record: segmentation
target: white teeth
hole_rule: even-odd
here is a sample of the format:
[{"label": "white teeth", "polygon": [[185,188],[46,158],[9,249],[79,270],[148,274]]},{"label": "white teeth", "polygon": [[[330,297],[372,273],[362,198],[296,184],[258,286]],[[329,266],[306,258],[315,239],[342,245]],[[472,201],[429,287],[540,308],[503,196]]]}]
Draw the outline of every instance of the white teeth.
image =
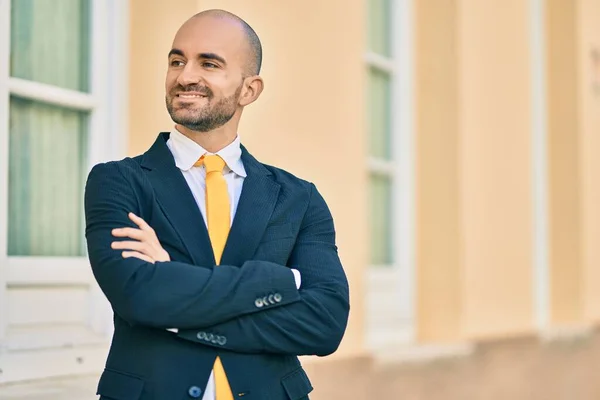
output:
[{"label": "white teeth", "polygon": [[203,96],[197,95],[192,95],[180,94],[179,97],[186,98],[198,98]]}]

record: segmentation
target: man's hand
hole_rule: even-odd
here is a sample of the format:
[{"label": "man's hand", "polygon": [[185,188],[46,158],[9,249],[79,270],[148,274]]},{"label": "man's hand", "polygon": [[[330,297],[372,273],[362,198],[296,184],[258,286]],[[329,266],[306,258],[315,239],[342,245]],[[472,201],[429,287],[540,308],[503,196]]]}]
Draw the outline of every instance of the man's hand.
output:
[{"label": "man's hand", "polygon": [[128,216],[140,229],[131,228],[129,227],[113,229],[111,234],[116,237],[128,237],[136,241],[115,241],[111,243],[111,248],[124,250],[122,253],[123,258],[134,257],[152,263],[158,262],[170,261],[170,256],[162,247],[158,239],[154,230],[141,218],[130,212]]}]

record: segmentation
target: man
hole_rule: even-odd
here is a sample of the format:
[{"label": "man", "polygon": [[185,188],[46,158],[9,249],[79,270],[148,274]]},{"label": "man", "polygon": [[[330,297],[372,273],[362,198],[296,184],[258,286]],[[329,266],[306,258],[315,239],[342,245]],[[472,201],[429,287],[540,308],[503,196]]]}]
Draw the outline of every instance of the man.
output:
[{"label": "man", "polygon": [[277,168],[261,164],[241,146],[237,132],[242,110],[258,98],[264,86],[259,75],[262,55],[261,44],[253,29],[237,16],[220,10],[210,10],[192,17],[178,30],[169,53],[166,83],[166,106],[176,126],[171,133],[161,133],[152,147],[141,156],[94,166],[88,178],[85,197],[86,231],[89,255],[94,275],[113,308],[115,329],[109,356],[97,390],[102,399],[127,400],[167,400],[193,398],[208,400],[292,400],[307,399],[312,387],[296,356],[301,355],[327,355],[336,351],[346,327],[349,309],[348,284],[336,250],[333,221],[329,210],[314,185]]}]

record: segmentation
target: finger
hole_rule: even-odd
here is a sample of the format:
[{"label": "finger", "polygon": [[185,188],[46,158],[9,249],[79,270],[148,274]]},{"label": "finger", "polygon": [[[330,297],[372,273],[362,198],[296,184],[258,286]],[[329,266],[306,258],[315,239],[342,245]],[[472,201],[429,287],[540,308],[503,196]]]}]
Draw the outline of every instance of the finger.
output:
[{"label": "finger", "polygon": [[111,243],[111,248],[116,249],[134,250],[150,256],[151,255],[148,249],[148,245],[143,242],[135,241],[116,241]]},{"label": "finger", "polygon": [[135,214],[131,212],[128,215],[131,220],[138,225],[142,231],[147,233],[150,236],[147,236],[147,240],[150,242],[154,243],[158,243],[158,239],[156,234],[152,227],[148,224],[145,221],[145,220]]},{"label": "finger", "polygon": [[141,230],[136,228],[125,227],[127,228],[117,228],[112,230],[112,235],[118,237],[128,237],[132,239],[140,240],[144,240],[146,237],[145,233]]},{"label": "finger", "polygon": [[148,231],[152,231],[152,228],[140,217],[131,212],[128,215],[129,217],[140,229]]},{"label": "finger", "polygon": [[122,253],[122,257],[125,258],[137,258],[150,263],[154,263],[154,260],[150,257],[135,251],[123,251]]}]

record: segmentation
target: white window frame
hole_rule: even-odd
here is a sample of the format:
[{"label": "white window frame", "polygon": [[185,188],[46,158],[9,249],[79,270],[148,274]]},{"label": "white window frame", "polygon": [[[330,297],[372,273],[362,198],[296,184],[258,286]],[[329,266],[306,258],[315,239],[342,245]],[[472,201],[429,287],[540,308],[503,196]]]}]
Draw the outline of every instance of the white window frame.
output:
[{"label": "white window frame", "polygon": [[391,0],[391,57],[387,57],[371,52],[365,54],[366,68],[373,68],[390,73],[392,81],[391,108],[391,161],[370,158],[368,162],[368,171],[384,175],[392,178],[392,265],[372,266],[367,271],[367,347],[373,350],[381,350],[413,343],[415,339],[415,292],[416,282],[415,259],[415,174],[413,70],[414,57],[413,52],[414,35],[413,24],[413,0]]},{"label": "white window frame", "polygon": [[547,331],[550,327],[550,290],[548,192],[547,127],[547,109],[546,105],[547,93],[546,87],[545,14],[544,0],[530,0],[530,29],[532,93],[531,103],[532,107],[532,171],[533,193],[533,255],[534,259],[533,272],[534,314],[536,327],[541,332]]},{"label": "white window frame", "polygon": [[[8,189],[9,99],[11,94],[56,105],[89,112],[89,147],[87,173],[96,163],[124,157],[126,153],[128,80],[129,5],[127,1],[117,0],[91,0],[90,65],[91,70],[90,93],[83,93],[46,84],[29,81],[9,76],[10,48],[10,14],[11,0],[0,0],[0,354],[7,349],[5,341],[8,322],[7,292],[9,286],[31,287],[39,284],[50,285],[87,285],[90,289],[89,315],[88,326],[106,342],[112,332],[112,314],[105,298],[93,278],[87,257],[9,257],[7,253],[8,218]],[[31,373],[46,376],[48,370],[32,368],[9,376],[0,374],[0,384],[4,381],[35,378]],[[69,369],[68,373],[88,372],[85,366],[77,370]],[[53,364],[58,366],[62,362],[53,354]],[[4,354],[4,359],[8,360],[17,356]],[[88,354],[91,359],[99,357],[95,354]]]}]

